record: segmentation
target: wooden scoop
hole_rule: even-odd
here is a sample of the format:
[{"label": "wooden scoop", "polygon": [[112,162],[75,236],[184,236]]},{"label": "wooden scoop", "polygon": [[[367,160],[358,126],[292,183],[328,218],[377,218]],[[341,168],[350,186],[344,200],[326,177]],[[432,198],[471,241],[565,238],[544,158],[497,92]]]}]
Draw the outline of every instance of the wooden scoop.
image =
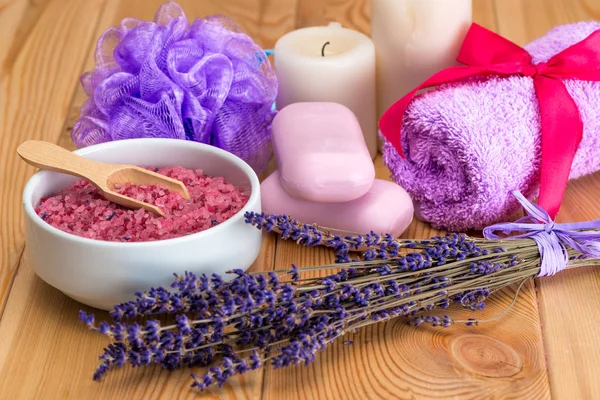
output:
[{"label": "wooden scoop", "polygon": [[155,206],[117,193],[114,189],[115,184],[121,184],[130,183],[138,185],[159,185],[179,194],[186,199],[190,198],[188,191],[182,182],[136,166],[131,165],[109,164],[87,159],[49,142],[37,141],[26,141],[19,146],[17,152],[21,158],[29,164],[38,168],[73,175],[85,179],[98,188],[104,197],[108,200],[126,207],[134,209],[142,208],[160,216],[164,216],[162,210]]}]

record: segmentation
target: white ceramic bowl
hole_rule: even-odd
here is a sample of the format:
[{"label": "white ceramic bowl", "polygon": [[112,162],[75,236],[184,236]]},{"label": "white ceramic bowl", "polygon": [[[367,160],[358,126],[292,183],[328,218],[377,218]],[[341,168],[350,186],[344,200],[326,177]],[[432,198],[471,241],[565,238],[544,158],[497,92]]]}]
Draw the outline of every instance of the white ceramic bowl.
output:
[{"label": "white ceramic bowl", "polygon": [[260,231],[244,222],[244,213],[248,211],[260,212],[261,206],[259,180],[252,168],[239,158],[218,148],[193,142],[173,139],[132,139],[106,143],[77,150],[75,153],[90,159],[105,162],[162,167],[177,166],[202,169],[207,175],[222,176],[231,183],[250,191],[250,197],[244,208],[230,219],[205,231],[183,237],[159,241],[126,243],[95,240],[72,235],[55,228],[45,222],[36,214],[34,209],[43,197],[53,194],[69,185],[78,178],[54,172],[41,171],[33,175],[25,187],[23,197],[25,216],[27,258],[40,278],[77,301],[98,308],[106,310],[119,303],[133,299],[135,292],[158,286],[168,286],[174,279],[173,273],[183,273],[189,271],[199,274],[223,273],[234,268],[246,269],[255,261],[260,250],[262,238]]}]

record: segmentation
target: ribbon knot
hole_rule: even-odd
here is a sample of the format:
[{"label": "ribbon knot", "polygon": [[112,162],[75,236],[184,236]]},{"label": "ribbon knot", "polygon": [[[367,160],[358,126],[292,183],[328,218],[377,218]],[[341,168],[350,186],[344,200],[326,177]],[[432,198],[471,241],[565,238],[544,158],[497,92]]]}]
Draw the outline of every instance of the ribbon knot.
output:
[{"label": "ribbon knot", "polygon": [[[571,256],[600,258],[600,231],[594,230],[600,228],[600,220],[586,222],[557,224],[543,208],[530,202],[518,191],[511,192],[523,207],[528,215],[512,223],[501,223],[493,225],[484,229],[483,234],[486,239],[509,240],[529,238],[537,243],[541,259],[539,276],[550,276],[565,269],[568,265]],[[501,237],[494,232],[501,232],[506,235],[517,232],[525,232],[520,235]],[[569,255],[569,249],[573,249],[580,254]]]},{"label": "ribbon knot", "polygon": [[583,123],[577,106],[564,84],[563,79],[572,79],[600,81],[600,29],[582,41],[568,48],[546,61],[534,65],[530,54],[524,49],[504,38],[476,24],[472,25],[466,36],[457,59],[463,65],[449,68],[439,72],[392,105],[384,114],[379,122],[380,131],[404,158],[401,135],[404,113],[410,102],[419,90],[466,79],[470,77],[495,75],[502,76],[523,75],[533,78],[536,95],[539,103],[541,127],[541,155],[539,204],[554,218],[560,208],[566,187],[572,163],[583,134]]},{"label": "ribbon knot", "polygon": [[544,75],[547,69],[547,63],[543,62],[539,62],[541,63],[535,64],[533,66],[533,70],[531,75],[526,75],[534,78],[538,76]]}]

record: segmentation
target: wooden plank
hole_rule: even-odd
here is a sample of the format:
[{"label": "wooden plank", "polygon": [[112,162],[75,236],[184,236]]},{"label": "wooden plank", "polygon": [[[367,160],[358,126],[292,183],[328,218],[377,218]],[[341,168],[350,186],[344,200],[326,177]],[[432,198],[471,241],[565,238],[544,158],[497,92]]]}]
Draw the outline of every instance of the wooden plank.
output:
[{"label": "wooden plank", "polygon": [[[370,1],[366,0],[331,0],[327,1],[319,0],[300,0],[298,6],[296,27],[299,28],[311,26],[325,25],[334,21],[342,23],[344,27],[360,31],[366,34],[370,35]],[[488,0],[473,0],[473,12],[478,23],[489,28],[495,27],[496,23],[493,8],[493,2]]]},{"label": "wooden plank", "polygon": [[[23,11],[24,31],[15,30],[12,37],[3,38],[7,50],[0,75],[0,120],[1,126],[0,159],[2,194],[0,198],[0,209],[2,214],[0,236],[1,241],[0,278],[0,312],[4,307],[9,289],[12,283],[24,245],[22,222],[21,195],[24,184],[34,170],[18,158],[15,151],[18,145],[26,139],[40,139],[56,141],[66,116],[74,88],[77,83],[75,78],[81,69],[85,55],[81,48],[86,49],[91,39],[104,0],[94,0],[73,4],[63,0],[54,0],[45,7]],[[6,24],[14,15],[9,6],[0,16],[0,23],[5,34]]]},{"label": "wooden plank", "polygon": [[[102,336],[89,331],[77,319],[78,310],[82,309],[88,312],[95,312],[98,319],[109,319],[107,314],[81,305],[39,279],[24,258],[3,318],[0,324],[0,338],[2,342],[0,349],[0,392],[3,398],[26,399],[40,398],[57,399],[188,399],[197,398],[198,393],[190,387],[190,369],[183,369],[172,372],[152,367],[134,369],[127,367],[111,372],[100,383],[92,381],[92,375],[98,363],[98,356],[108,341]],[[223,389],[213,389],[210,393],[217,398],[256,399],[261,396],[263,371],[259,370],[231,380]],[[274,237],[266,236],[262,250],[253,268],[272,267],[275,244]]]},{"label": "wooden plank", "polygon": [[300,28],[304,27],[326,25],[331,22],[338,22],[347,28],[357,30],[366,34],[370,34],[370,1],[360,0],[300,0],[298,6],[296,27]]},{"label": "wooden plank", "polygon": [[[492,399],[540,399],[549,398],[546,368],[538,334],[531,335],[531,330],[526,328],[537,323],[532,286],[530,284],[511,314],[501,321],[473,328],[457,327],[449,329],[433,328],[412,328],[399,319],[364,329],[354,335],[348,334],[318,356],[317,360],[309,367],[297,366],[275,371],[268,369],[265,387],[265,399],[305,399],[309,398],[346,399]],[[515,293],[507,290],[489,303],[485,316],[495,315],[506,307]],[[461,315],[454,311],[453,316]]]},{"label": "wooden plank", "polygon": [[[308,398],[347,399],[376,399],[395,398],[402,399],[461,398],[530,398],[540,399],[549,398],[549,388],[534,288],[530,282],[523,290],[510,314],[496,321],[475,327],[457,326],[450,328],[414,328],[407,325],[405,320],[399,319],[365,328],[355,334],[346,335],[320,354],[315,362],[308,367],[298,366],[276,370],[267,369],[264,388],[264,399],[304,399]],[[303,248],[289,242],[279,241],[275,263],[277,269],[286,268],[292,263],[302,266],[333,262],[333,253],[325,249]],[[507,289],[492,298],[481,318],[496,316],[509,305],[515,294],[513,289]],[[403,237],[428,237],[439,233],[426,224],[414,221]],[[376,161],[377,176],[385,179],[390,175],[379,157]],[[462,310],[454,310],[451,315],[457,318],[467,318],[473,315]]]},{"label": "wooden plank", "polygon": [[592,20],[600,20],[600,3],[596,0],[554,0],[550,2],[546,0],[495,0],[495,6],[499,22],[498,33],[520,45],[524,45],[530,41],[545,34],[548,30],[557,25]]},{"label": "wooden plank", "polygon": [[[510,315],[499,320],[474,328],[456,326],[450,329],[413,329],[400,319],[376,326],[372,326],[339,340],[319,356],[314,364],[308,367],[301,366],[278,370],[267,370],[264,395],[266,399],[341,398],[347,399],[380,398],[549,398],[549,388],[534,290],[530,283],[523,290]],[[332,254],[326,250],[300,248],[290,243],[279,243],[276,258],[276,268],[286,268],[291,262],[310,265],[332,261]],[[321,24],[326,21],[331,2],[315,2],[300,3],[298,27],[317,21]],[[474,1],[474,21],[492,29],[497,28],[491,1]],[[514,291],[507,289],[492,300],[483,316],[493,316],[505,309],[514,296]],[[426,237],[439,233],[432,230],[429,225],[414,221],[404,237]],[[378,178],[388,178],[389,173],[378,158],[376,163]],[[353,10],[362,8],[357,2],[339,2],[334,6]],[[518,361],[512,366],[502,363],[510,359]],[[360,24],[337,19],[347,26]],[[350,346],[343,342],[354,342]]]},{"label": "wooden plank", "polygon": [[[42,281],[35,275],[27,261],[23,259],[4,316],[0,324],[0,340],[3,344],[0,349],[0,393],[8,398],[99,398],[103,399],[144,398],[197,398],[197,393],[189,387],[191,383],[190,370],[184,369],[171,373],[155,368],[132,369],[126,368],[107,376],[103,383],[92,382],[91,376],[98,362],[97,357],[107,343],[104,337],[90,332],[76,320],[78,309],[92,310],[68,298]],[[233,16],[247,31],[251,32],[267,45],[272,45],[281,32],[293,29],[294,16],[281,17],[285,4],[274,1],[270,2],[256,1],[252,4],[242,0],[227,3],[189,0],[179,2],[190,18],[219,13]],[[108,0],[93,37],[97,38],[106,29],[126,17],[150,19],[162,1],[148,2],[144,0],[129,1]],[[222,389],[216,389],[210,392],[214,397],[243,398],[257,398],[261,396],[263,371],[257,371],[232,381]],[[83,91],[78,87],[70,105],[68,118],[61,123],[63,127],[58,143],[68,148],[73,148],[69,133],[79,114],[79,108],[85,99]],[[274,263],[275,239],[272,235],[265,235],[263,247],[253,269],[272,269]],[[80,73],[93,67],[93,49],[91,45],[82,71],[80,66],[69,79],[76,83]],[[107,313],[99,312],[97,318],[108,318]],[[287,9],[295,3],[287,2]]]},{"label": "wooden plank", "polygon": [[303,0],[262,0],[262,6],[258,34],[255,39],[263,48],[268,49],[273,48],[277,40],[286,33],[294,29],[295,25],[297,3]]},{"label": "wooden plank", "polygon": [[21,0],[15,1],[5,0],[0,3],[0,37],[3,38],[3,44],[0,48],[0,78],[10,71],[28,37],[44,11],[50,0],[44,0],[33,3],[26,0]]},{"label": "wooden plank", "polygon": [[[600,334],[600,326],[593,322],[600,306],[600,271],[596,266],[572,271],[562,272],[556,276],[537,279],[540,313],[552,396],[557,399],[591,399],[600,397],[600,381],[596,378],[600,372],[600,366],[597,361],[600,357],[600,348],[598,338]],[[600,2],[593,0],[553,0],[551,4],[544,0],[496,0],[496,6],[501,23],[499,33],[522,45],[544,34],[555,25],[581,21],[598,20],[600,16]],[[594,194],[600,192],[600,174],[595,174],[570,183],[565,198],[559,217],[559,222],[592,220],[600,218],[600,213]]]},{"label": "wooden plank", "polygon": [[[591,399],[600,398],[600,382],[598,378],[600,371],[600,325],[596,322],[600,305],[600,266],[564,271],[554,276],[537,279],[539,304],[552,396],[556,399]],[[559,222],[589,221],[600,218],[596,194],[600,193],[600,174],[597,173],[570,183],[565,198],[559,218]]]},{"label": "wooden plank", "polygon": [[497,16],[495,12],[494,5],[494,0],[472,0],[473,14],[474,23],[475,22],[482,26],[492,30],[496,30],[498,26]]},{"label": "wooden plank", "polygon": [[[499,321],[475,328],[455,327],[451,329],[409,328],[400,320],[368,328],[342,340],[321,354],[313,366],[267,371],[263,386],[260,374],[251,374],[209,394],[215,397],[258,398],[265,387],[265,398],[548,398],[549,392],[534,287],[528,284],[511,313]],[[194,398],[196,393],[189,390],[188,370],[169,373],[151,368],[132,370],[128,368],[111,375],[100,385],[88,379],[96,363],[96,355],[106,342],[103,337],[87,332],[75,319],[80,306],[38,279],[23,259],[0,326],[0,393],[8,398]],[[69,82],[75,82],[82,69],[67,63],[81,56],[64,50],[59,58],[48,54],[66,47],[67,39],[85,42],[83,36],[91,34],[77,21],[69,23],[74,8],[94,7],[89,0],[60,13],[54,11],[54,22],[62,21],[56,31],[47,27],[46,15],[59,0],[55,0],[45,9],[0,7],[0,35],[15,29],[2,23],[7,10],[29,21],[18,28],[31,34],[19,37],[23,51],[0,49],[8,61],[3,64],[19,82],[9,93],[5,77],[0,71],[2,140],[0,151],[3,163],[1,212],[2,216],[2,279],[7,265],[16,266],[22,249],[18,194],[29,172],[14,158],[8,161],[21,139],[35,137],[53,140],[65,120],[60,143],[69,146],[69,130],[84,98],[80,91],[69,104]],[[598,270],[584,269],[538,280],[540,307],[552,392],[556,398],[598,398],[598,327],[593,318],[600,305],[597,288],[600,281]],[[474,0],[474,20],[522,44],[541,34],[554,24],[600,17],[598,0]],[[218,12],[232,16],[265,47],[271,47],[278,36],[294,27],[296,1],[188,1],[181,2],[190,18]],[[349,27],[368,33],[368,0],[299,0],[296,26],[318,25],[334,19]],[[324,249],[302,249],[288,242],[277,245],[269,234],[255,268],[285,267],[291,263],[310,265],[333,260],[331,253]],[[563,220],[585,220],[599,217],[592,193],[600,193],[600,181],[597,174],[571,184],[563,208]],[[108,0],[97,34],[127,15],[149,20],[161,0]],[[492,301],[483,315],[490,317],[506,307],[514,293],[508,289]],[[414,222],[405,236],[424,237],[434,234],[428,225]],[[68,29],[82,29],[76,39],[55,32]],[[54,83],[51,100],[43,91],[48,79]],[[378,159],[378,177],[389,175]],[[343,340],[353,340],[353,345],[343,345]],[[10,184],[15,196],[6,194]],[[57,92],[68,99],[63,103]],[[53,63],[60,62],[59,72]],[[38,78],[41,69],[45,79]]]}]

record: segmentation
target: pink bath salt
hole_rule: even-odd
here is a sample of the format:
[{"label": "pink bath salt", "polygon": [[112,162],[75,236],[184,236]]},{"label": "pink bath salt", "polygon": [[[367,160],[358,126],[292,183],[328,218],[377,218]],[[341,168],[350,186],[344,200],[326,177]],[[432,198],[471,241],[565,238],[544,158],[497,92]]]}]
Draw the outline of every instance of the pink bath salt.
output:
[{"label": "pink bath salt", "polygon": [[124,242],[139,242],[161,240],[179,237],[202,231],[226,221],[242,209],[248,201],[248,194],[241,189],[225,181],[223,177],[205,176],[201,170],[192,170],[179,167],[169,167],[161,169],[149,168],[161,174],[179,180],[185,184],[191,197],[188,201],[178,194],[158,185],[140,185],[124,184],[115,188],[119,193],[160,207],[166,215],[162,218],[142,209],[134,210],[128,209],[104,199],[96,188],[86,181],[78,181],[59,193],[42,200],[36,211],[43,220],[62,231],[83,237],[100,240]]}]

